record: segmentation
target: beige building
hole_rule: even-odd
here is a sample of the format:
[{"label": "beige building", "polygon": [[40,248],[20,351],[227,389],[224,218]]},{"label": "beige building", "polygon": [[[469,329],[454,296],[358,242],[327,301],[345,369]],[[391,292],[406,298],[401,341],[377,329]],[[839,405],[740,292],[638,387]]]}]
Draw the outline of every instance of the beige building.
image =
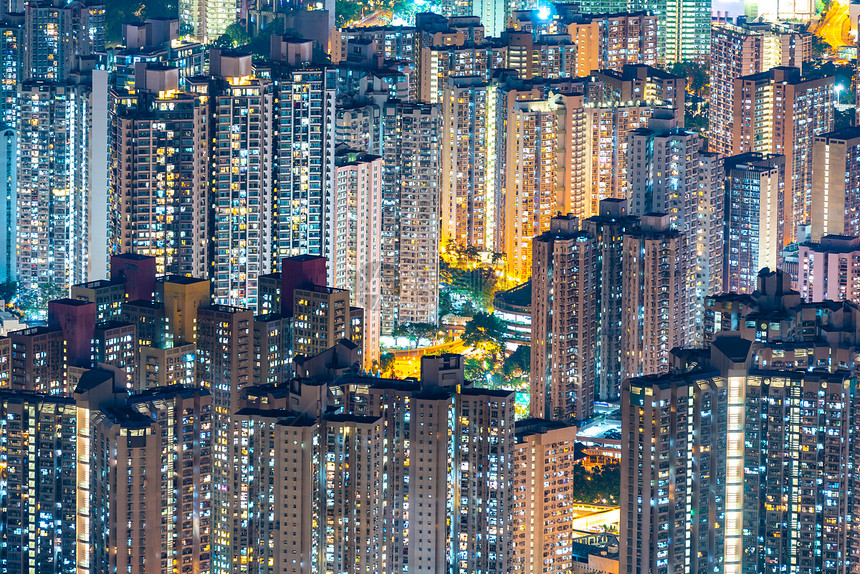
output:
[{"label": "beige building", "polygon": [[364,310],[363,358],[365,367],[369,369],[379,358],[379,344],[381,324],[382,242],[382,199],[384,162],[380,156],[340,149],[336,158],[335,211],[331,216],[334,233],[327,264],[332,286],[350,291],[351,304]]},{"label": "beige building", "polygon": [[574,568],[570,542],[574,534],[572,524],[576,514],[571,508],[575,487],[572,477],[575,463],[574,446],[577,427],[538,419],[527,419],[516,424],[516,443],[514,447],[513,512],[512,532],[513,556],[512,572],[525,574],[535,572],[550,574],[566,574]]},{"label": "beige building", "polygon": [[192,386],[196,385],[196,345],[191,343],[174,342],[168,345],[159,346],[141,346],[139,350],[138,379],[138,390],[143,391],[154,388],[178,384]]},{"label": "beige building", "polygon": [[532,245],[532,266],[530,414],[534,417],[559,420],[584,420],[592,417],[597,379],[598,308],[598,267],[600,251],[595,237],[584,231],[579,231],[579,222],[571,215],[553,217],[548,231],[534,238]]},{"label": "beige building", "polygon": [[733,147],[733,130],[739,125],[734,120],[735,80],[740,77],[767,71],[777,66],[791,66],[799,68],[809,59],[809,38],[799,33],[769,23],[736,25],[730,22],[720,22],[712,25],[711,32],[710,100],[709,117],[710,132],[709,151],[721,153],[725,156],[741,153]]},{"label": "beige building", "polygon": [[467,246],[475,246],[484,251],[494,250],[495,223],[498,215],[496,211],[496,181],[498,156],[497,145],[497,87],[478,76],[451,78],[443,94],[441,169],[441,245],[446,246],[450,243]]},{"label": "beige building", "polygon": [[828,235],[860,236],[860,128],[850,127],[814,137],[812,154],[812,184],[810,218],[810,239],[815,242]]},{"label": "beige building", "polygon": [[168,329],[174,341],[197,342],[198,328],[198,313],[200,308],[210,304],[210,284],[209,280],[178,276],[167,276],[157,282],[156,287],[156,298],[163,305]]},{"label": "beige building", "polygon": [[584,114],[581,96],[557,94],[546,99],[536,100],[510,98],[507,110],[507,125],[505,159],[506,166],[503,250],[507,255],[506,270],[509,279],[524,282],[531,274],[531,239],[548,230],[552,216],[559,211],[578,213],[581,202],[582,178],[586,156],[582,153]]},{"label": "beige building", "polygon": [[685,291],[685,238],[676,230],[670,229],[670,217],[661,213],[641,216],[639,227],[624,234],[622,309],[627,322],[622,334],[623,368],[625,378],[669,371],[670,365],[670,350],[687,344],[687,299]]},{"label": "beige building", "polygon": [[801,77],[799,68],[778,67],[766,72],[734,79],[732,138],[732,154],[751,152],[785,155],[786,186],[782,208],[784,220],[783,243],[788,244],[796,239],[797,226],[809,224],[812,206],[813,150],[815,137],[831,131],[834,123],[832,100],[834,77],[827,77],[807,80]]}]

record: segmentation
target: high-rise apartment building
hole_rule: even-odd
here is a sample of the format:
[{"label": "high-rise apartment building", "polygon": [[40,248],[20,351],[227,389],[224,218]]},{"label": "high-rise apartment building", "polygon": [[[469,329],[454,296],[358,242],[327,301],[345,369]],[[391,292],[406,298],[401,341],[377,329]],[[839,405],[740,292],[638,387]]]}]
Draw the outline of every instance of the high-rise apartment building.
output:
[{"label": "high-rise apartment building", "polygon": [[733,128],[733,154],[753,152],[785,155],[786,185],[783,203],[783,244],[795,241],[798,226],[808,224],[812,207],[813,144],[815,136],[831,131],[833,127],[833,115],[832,98],[834,77],[810,79],[801,78],[799,68],[778,67],[766,72],[738,78],[734,81]]},{"label": "high-rise apartment building", "polygon": [[[665,9],[664,33],[662,45],[665,56],[665,63],[669,65],[676,63],[692,61],[702,63],[709,60],[711,51],[711,27],[712,7],[710,1],[694,0],[684,0],[680,2],[666,2]],[[644,4],[650,7],[649,3]]]},{"label": "high-rise apartment building", "polygon": [[67,395],[69,391],[67,384],[67,355],[62,330],[55,328],[37,326],[10,333],[12,355],[10,388],[16,390],[33,391],[50,395]]},{"label": "high-rise apartment building", "polygon": [[783,208],[780,200],[786,192],[786,169],[784,156],[765,155],[757,153],[745,153],[725,159],[725,195],[724,291],[735,293],[751,293],[756,289],[758,270],[765,267],[776,269],[781,261]]},{"label": "high-rise apartment building", "polygon": [[653,66],[659,66],[666,62],[665,54],[659,47],[659,16],[652,12],[642,11],[630,11],[626,7],[599,12],[581,13],[561,13],[561,21],[566,24],[566,32],[576,41],[577,51],[577,77],[585,76],[596,70],[614,70],[620,72],[626,64],[635,64]]},{"label": "high-rise apartment building", "polygon": [[176,571],[199,572],[208,571],[210,566],[212,506],[211,400],[207,390],[178,386],[157,388],[137,394],[130,398],[111,370],[91,370],[83,373],[74,395],[76,406],[76,467],[70,469],[71,476],[77,475],[78,506],[76,547],[78,571],[101,573],[130,569],[163,574]]},{"label": "high-rise apartment building", "polygon": [[[706,296],[724,292],[723,257],[724,250],[725,184],[724,159],[720,154],[699,150],[699,191],[698,214],[700,224],[697,230],[696,247],[699,264],[697,271],[699,275],[697,286]],[[703,307],[697,309],[697,315],[703,311]],[[701,323],[697,317],[697,324]]]},{"label": "high-rise apartment building", "polygon": [[21,109],[19,137],[20,159],[17,176],[18,226],[18,276],[22,285],[31,288],[43,283],[53,283],[68,289],[70,285],[87,281],[90,276],[106,278],[108,266],[108,199],[107,176],[108,141],[107,132],[94,126],[107,126],[107,71],[93,70],[91,75],[62,83],[43,80],[24,82],[19,93]]},{"label": "high-rise apartment building", "polygon": [[619,567],[621,571],[662,573],[677,572],[706,573],[722,562],[725,528],[734,525],[724,511],[725,496],[715,492],[719,486],[725,489],[726,459],[725,433],[728,401],[725,381],[703,373],[670,375],[650,375],[628,379],[624,383],[621,397],[623,434],[621,460],[622,481]]},{"label": "high-rise apartment building", "polygon": [[503,32],[501,39],[507,46],[507,67],[517,71],[521,79],[529,80],[537,77],[549,79],[571,77],[576,77],[577,65],[576,51],[577,47],[570,36],[565,33],[557,33],[551,34],[523,31],[518,32],[510,30]]},{"label": "high-rise apartment building", "polygon": [[350,332],[351,309],[349,291],[325,286],[315,285],[293,291],[294,302],[293,313],[293,352],[298,355],[315,356],[332,347],[341,339],[351,339]]},{"label": "high-rise apartment building", "polygon": [[623,367],[626,378],[669,371],[669,352],[675,347],[687,344],[689,336],[687,298],[685,291],[686,267],[686,237],[670,227],[670,216],[665,214],[650,214],[641,216],[639,226],[624,234],[622,312],[626,320],[622,334]]},{"label": "high-rise apartment building", "polygon": [[654,109],[652,105],[626,104],[619,105],[607,103],[586,108],[586,127],[587,131],[586,150],[589,175],[586,179],[586,198],[584,204],[584,217],[599,213],[599,201],[608,197],[623,198],[629,196],[628,169],[629,133],[633,130],[646,127]]},{"label": "high-rise apartment building", "polygon": [[797,276],[793,278],[796,282],[799,293],[805,301],[818,302],[827,300],[860,302],[860,238],[835,235],[825,235],[817,242],[803,242],[798,247],[798,265]]},{"label": "high-rise apartment building", "polygon": [[75,515],[76,511],[76,409],[74,401],[68,397],[54,397],[36,393],[4,390],[0,395],[0,439],[3,445],[4,468],[0,479],[3,495],[0,499],[2,543],[0,547],[0,566],[10,572],[64,573],[76,571],[75,549],[76,543]]},{"label": "high-rise apartment building", "polygon": [[210,135],[213,143],[210,155],[211,175],[210,194],[211,213],[210,274],[214,301],[219,304],[257,307],[257,277],[272,270],[273,198],[272,165],[273,125],[273,98],[271,81],[256,75],[249,55],[226,54],[213,49],[210,53],[210,72],[215,78],[209,88],[208,99],[212,116]]},{"label": "high-rise apartment building", "polygon": [[132,90],[137,82],[137,65],[141,63],[167,66],[178,69],[180,86],[183,90],[185,78],[204,75],[205,70],[204,63],[206,55],[206,49],[202,43],[189,40],[187,36],[180,37],[180,20],[174,17],[152,17],[143,22],[132,22],[123,24],[122,33],[124,46],[112,48],[108,53],[108,59],[113,69],[112,86],[118,90],[126,89]]},{"label": "high-rise apartment building", "polygon": [[[158,486],[160,505],[160,527],[156,529],[161,539],[153,543],[161,547],[160,570],[164,574],[175,571],[204,572],[209,571],[211,562],[212,524],[212,409],[210,393],[197,388],[176,385],[168,387],[154,388],[134,395],[128,400],[131,409],[152,419],[158,430],[156,436],[160,441],[160,457],[147,462],[147,482],[151,481]],[[117,512],[120,517],[125,499],[119,496]]]},{"label": "high-rise apartment building", "polygon": [[739,126],[734,120],[735,80],[740,77],[767,71],[777,66],[788,66],[802,68],[803,62],[809,58],[809,39],[795,31],[767,23],[741,23],[722,22],[712,25],[711,42],[709,129],[709,150],[728,156],[742,152],[734,148],[733,130]]},{"label": "high-rise apartment building", "polygon": [[99,280],[72,286],[70,298],[95,303],[96,307],[95,317],[97,322],[121,318],[122,305],[125,300],[125,289],[126,285],[124,280]]},{"label": "high-rise apartment building", "polygon": [[849,127],[816,136],[813,144],[811,177],[812,183],[810,217],[810,239],[815,242],[828,235],[860,236],[860,166],[860,128]]},{"label": "high-rise apartment building", "polygon": [[473,389],[463,378],[463,357],[454,354],[422,359],[422,380],[400,381],[352,375],[352,370],[359,360],[357,349],[341,343],[317,357],[301,362],[301,385],[290,390],[270,386],[250,387],[243,394],[243,406],[236,416],[238,437],[249,454],[241,459],[236,471],[248,494],[237,505],[244,517],[242,535],[248,542],[248,565],[273,561],[273,572],[294,573],[356,568],[382,572],[425,570],[436,572],[452,568],[471,571],[504,572],[510,569],[511,551],[505,541],[510,538],[513,467],[513,396],[510,392]]},{"label": "high-rise apartment building", "polygon": [[564,574],[573,568],[572,550],[570,543],[573,513],[569,510],[575,496],[574,481],[570,479],[574,475],[576,427],[557,422],[531,418],[515,423],[516,443],[514,448],[513,513],[511,532],[513,551],[512,572],[519,574],[530,572],[543,572],[549,574]]},{"label": "high-rise apartment building", "polygon": [[704,269],[708,268],[708,254],[704,243],[707,239],[699,228],[707,221],[700,217],[700,203],[711,201],[715,190],[701,188],[703,183],[699,177],[700,164],[698,155],[702,143],[698,134],[679,129],[673,113],[659,110],[649,119],[648,128],[631,131],[628,136],[628,162],[629,212],[637,216],[649,213],[666,213],[670,215],[671,226],[682,234],[689,249],[679,255],[685,259],[684,291],[687,297],[687,318],[686,332],[693,334],[697,333],[701,325],[693,311],[700,306],[706,290],[700,283]]},{"label": "high-rise apartment building", "polygon": [[384,165],[382,221],[382,334],[390,334],[397,324],[413,322],[437,323],[439,272],[438,268],[439,238],[440,165],[439,150],[441,123],[439,110],[433,105],[390,102],[383,107],[383,157]]},{"label": "high-rise apartment building", "polygon": [[785,273],[762,271],[755,293],[741,307],[736,324],[714,338],[709,350],[681,352],[672,360],[679,374],[633,378],[626,384],[622,404],[622,514],[621,567],[633,570],[669,571],[675,568],[701,572],[719,568],[739,572],[771,571],[790,564],[799,572],[845,572],[853,542],[851,503],[854,440],[851,436],[854,356],[857,346],[856,322],[860,309],[854,303],[802,303]]},{"label": "high-rise apartment building", "polygon": [[597,369],[598,303],[597,299],[599,251],[595,238],[586,232],[578,230],[579,225],[575,217],[569,215],[552,218],[549,230],[532,240],[531,369],[530,412],[533,416],[561,420],[586,420],[593,414]]},{"label": "high-rise apartment building", "polygon": [[332,215],[333,240],[328,265],[331,270],[332,286],[350,291],[351,304],[364,310],[364,340],[363,358],[366,369],[379,359],[379,342],[381,322],[382,240],[382,199],[384,163],[382,157],[359,152],[340,150],[336,159],[335,211]]},{"label": "high-rise apartment building", "polygon": [[608,198],[600,201],[600,214],[581,221],[581,228],[596,240],[598,251],[598,267],[597,272],[598,286],[596,291],[598,312],[596,361],[597,377],[595,397],[601,400],[614,400],[620,396],[621,383],[624,376],[622,364],[623,355],[622,342],[622,333],[624,329],[622,301],[623,284],[622,271],[624,245],[623,236],[638,224],[638,219],[627,215],[627,200],[623,199]]},{"label": "high-rise apartment building", "polygon": [[584,108],[581,96],[558,94],[544,99],[514,100],[507,106],[506,115],[507,128],[505,136],[505,176],[503,252],[507,253],[506,272],[510,278],[525,282],[532,272],[531,253],[531,238],[549,230],[551,217],[559,211],[570,212],[582,218],[587,200],[581,196],[582,176],[587,157],[582,151],[586,144],[582,136],[590,109]]},{"label": "high-rise apartment building", "polygon": [[212,410],[211,445],[213,491],[212,503],[211,571],[219,573],[238,572],[248,568],[248,540],[240,536],[242,516],[234,510],[239,508],[242,495],[237,469],[241,463],[242,445],[236,441],[234,414],[239,410],[240,390],[249,385],[252,377],[253,337],[253,311],[246,309],[216,305],[199,309],[197,315],[198,337],[197,385],[211,392]]},{"label": "high-rise apartment building", "polygon": [[214,43],[226,30],[230,25],[236,22],[238,14],[236,4],[223,0],[180,0],[179,5],[179,16],[181,24],[197,41],[206,44]]},{"label": "high-rise apartment building", "polygon": [[467,246],[474,246],[486,251],[493,249],[497,216],[495,196],[498,153],[497,149],[496,86],[477,77],[452,77],[443,92],[441,174],[441,204],[442,208],[441,243],[446,247],[449,243]]},{"label": "high-rise apartment building", "polygon": [[24,25],[22,41],[22,79],[26,81],[34,80],[56,83],[62,83],[68,80],[78,65],[77,58],[105,51],[105,5],[98,3],[87,3],[80,1],[65,3],[58,0],[40,0],[26,3],[24,7]]},{"label": "high-rise apartment building", "polygon": [[[18,96],[17,92],[22,81],[22,61],[23,19],[18,16],[14,17],[6,12],[0,19],[0,45],[2,49],[0,56],[0,64],[2,64],[2,81],[0,85],[0,122],[9,127],[18,128]],[[10,12],[19,12],[17,9]],[[23,5],[19,7],[23,10]]]},{"label": "high-rise apartment building", "polygon": [[179,92],[179,69],[149,65],[138,67],[133,91],[114,89],[111,93],[111,186],[114,239],[119,250],[155,257],[157,273],[199,277],[205,277],[209,270],[208,231],[207,172],[199,168],[209,161],[209,135],[208,108],[197,94]]},{"label": "high-rise apartment building", "polygon": [[17,211],[18,207],[17,194],[17,181],[18,147],[15,129],[8,126],[0,124],[0,258],[3,262],[0,266],[0,282],[5,283],[17,280]]},{"label": "high-rise apartment building", "polygon": [[274,212],[273,251],[273,263],[285,257],[307,254],[329,257],[334,230],[327,215],[334,211],[335,183],[335,100],[336,77],[334,69],[309,66],[300,56],[293,54],[279,60],[273,72],[275,106],[274,121],[275,144],[273,148],[275,172],[273,203]]}]

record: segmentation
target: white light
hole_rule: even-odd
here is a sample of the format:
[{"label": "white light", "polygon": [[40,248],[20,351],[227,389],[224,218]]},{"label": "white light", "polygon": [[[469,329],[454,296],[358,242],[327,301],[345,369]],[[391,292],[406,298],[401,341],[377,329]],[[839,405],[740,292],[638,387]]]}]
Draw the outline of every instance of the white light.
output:
[{"label": "white light", "polygon": [[538,17],[543,20],[549,19],[551,14],[550,11],[549,7],[545,6],[542,6],[538,8]]}]

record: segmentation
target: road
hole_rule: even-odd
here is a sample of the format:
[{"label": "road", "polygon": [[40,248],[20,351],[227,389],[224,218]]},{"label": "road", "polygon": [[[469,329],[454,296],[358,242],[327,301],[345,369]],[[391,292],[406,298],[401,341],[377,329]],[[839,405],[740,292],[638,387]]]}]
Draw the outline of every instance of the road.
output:
[{"label": "road", "polygon": [[851,26],[849,14],[849,5],[838,2],[833,2],[821,21],[816,28],[815,35],[819,37],[834,49],[843,46],[853,46],[854,42],[850,35],[850,30]]}]

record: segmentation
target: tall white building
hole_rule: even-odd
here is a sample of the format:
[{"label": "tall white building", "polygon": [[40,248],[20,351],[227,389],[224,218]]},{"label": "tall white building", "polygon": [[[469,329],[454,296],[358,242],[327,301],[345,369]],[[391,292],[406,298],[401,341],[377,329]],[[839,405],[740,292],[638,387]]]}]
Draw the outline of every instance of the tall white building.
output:
[{"label": "tall white building", "polygon": [[228,0],[179,0],[179,17],[183,30],[183,34],[190,34],[199,41],[206,44],[213,43],[223,34],[230,25],[236,22],[238,13],[236,3]]},{"label": "tall white building", "polygon": [[379,345],[381,318],[382,240],[382,184],[384,163],[381,157],[340,148],[336,160],[336,174],[334,210],[330,217],[333,232],[331,250],[326,264],[332,278],[329,282],[332,286],[350,291],[350,305],[364,309],[363,359],[365,368],[370,369],[379,358]]},{"label": "tall white building", "polygon": [[90,76],[61,84],[38,81],[25,83],[21,90],[21,116],[19,136],[20,162],[18,168],[18,279],[26,288],[50,282],[64,287],[107,276],[109,251],[108,240],[108,149],[107,72],[95,69]]}]

